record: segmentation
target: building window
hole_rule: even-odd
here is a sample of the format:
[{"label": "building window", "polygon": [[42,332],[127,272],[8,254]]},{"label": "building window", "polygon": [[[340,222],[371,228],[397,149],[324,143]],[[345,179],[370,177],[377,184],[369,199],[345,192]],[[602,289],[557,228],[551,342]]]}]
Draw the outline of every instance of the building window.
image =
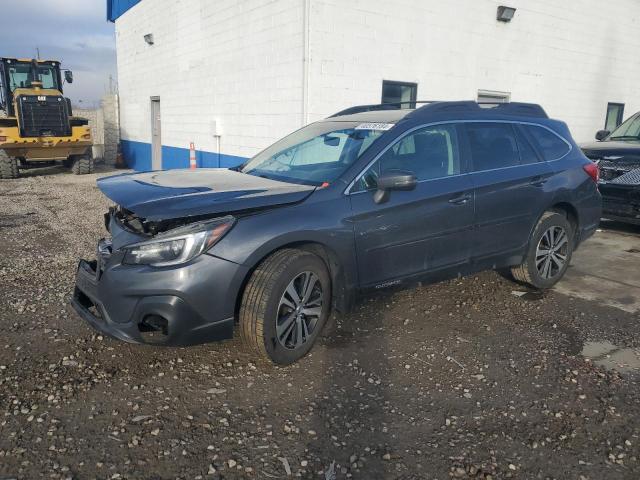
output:
[{"label": "building window", "polygon": [[382,87],[382,103],[394,104],[398,104],[398,108],[416,108],[417,92],[417,84],[414,83],[391,81],[384,80]]},{"label": "building window", "polygon": [[477,99],[478,103],[508,103],[510,100],[510,93],[506,92],[486,90],[478,90]]},{"label": "building window", "polygon": [[605,124],[605,130],[611,132],[621,124],[623,119],[624,108],[624,104],[616,103],[608,103]]}]

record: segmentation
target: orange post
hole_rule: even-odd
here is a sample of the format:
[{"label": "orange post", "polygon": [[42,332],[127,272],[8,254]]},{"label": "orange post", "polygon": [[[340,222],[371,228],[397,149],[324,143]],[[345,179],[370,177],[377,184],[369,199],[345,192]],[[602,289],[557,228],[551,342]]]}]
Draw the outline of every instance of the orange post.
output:
[{"label": "orange post", "polygon": [[192,170],[197,168],[196,158],[195,147],[193,142],[191,142],[190,145],[190,152],[189,156],[190,164],[190,169],[192,169]]}]

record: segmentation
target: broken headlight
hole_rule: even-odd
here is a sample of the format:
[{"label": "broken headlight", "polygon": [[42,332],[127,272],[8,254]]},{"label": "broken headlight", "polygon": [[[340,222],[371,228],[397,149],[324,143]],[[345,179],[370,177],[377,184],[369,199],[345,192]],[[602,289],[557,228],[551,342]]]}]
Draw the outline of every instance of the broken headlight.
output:
[{"label": "broken headlight", "polygon": [[198,222],[166,232],[155,237],[151,240],[134,244],[123,248],[124,256],[122,263],[130,265],[148,265],[159,267],[178,265],[187,262],[213,247],[231,228],[235,222],[235,218],[228,216],[214,220]]}]

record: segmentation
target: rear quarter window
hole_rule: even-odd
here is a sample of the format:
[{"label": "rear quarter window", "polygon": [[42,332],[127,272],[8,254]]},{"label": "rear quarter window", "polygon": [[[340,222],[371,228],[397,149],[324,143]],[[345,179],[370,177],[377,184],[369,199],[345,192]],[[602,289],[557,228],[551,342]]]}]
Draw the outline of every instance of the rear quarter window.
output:
[{"label": "rear quarter window", "polygon": [[560,137],[544,127],[532,125],[523,125],[524,128],[530,136],[546,161],[550,161],[557,160],[565,156],[570,150],[570,146],[562,139]]}]

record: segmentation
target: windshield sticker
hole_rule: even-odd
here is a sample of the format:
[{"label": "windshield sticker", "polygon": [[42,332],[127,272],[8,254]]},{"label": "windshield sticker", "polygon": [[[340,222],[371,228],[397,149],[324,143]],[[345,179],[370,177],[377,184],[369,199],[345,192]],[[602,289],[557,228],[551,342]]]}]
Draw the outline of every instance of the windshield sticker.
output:
[{"label": "windshield sticker", "polygon": [[387,131],[394,127],[394,124],[386,123],[363,123],[354,128],[356,129],[354,130],[370,130],[383,131]]}]

